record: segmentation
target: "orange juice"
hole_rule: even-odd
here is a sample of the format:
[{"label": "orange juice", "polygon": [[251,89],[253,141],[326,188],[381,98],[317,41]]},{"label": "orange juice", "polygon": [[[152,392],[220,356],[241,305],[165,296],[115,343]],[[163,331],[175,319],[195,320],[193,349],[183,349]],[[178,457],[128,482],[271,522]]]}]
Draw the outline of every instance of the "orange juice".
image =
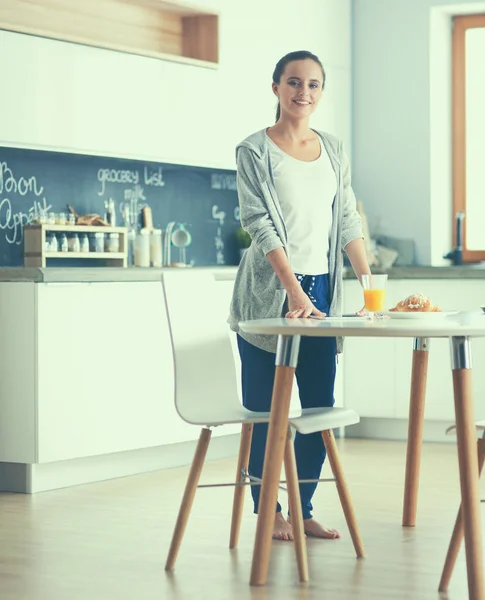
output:
[{"label": "orange juice", "polygon": [[365,289],[364,291],[365,309],[370,312],[383,311],[385,306],[386,290],[384,289]]}]

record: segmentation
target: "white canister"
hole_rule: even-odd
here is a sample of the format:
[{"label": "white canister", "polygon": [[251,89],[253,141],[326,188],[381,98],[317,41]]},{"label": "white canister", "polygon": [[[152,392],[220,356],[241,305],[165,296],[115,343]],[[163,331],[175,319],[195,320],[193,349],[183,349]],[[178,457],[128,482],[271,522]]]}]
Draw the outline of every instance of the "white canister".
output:
[{"label": "white canister", "polygon": [[147,228],[143,228],[136,234],[134,253],[134,258],[135,266],[142,267],[150,267],[150,232]]},{"label": "white canister", "polygon": [[155,229],[151,231],[150,240],[150,263],[152,267],[162,268],[162,231],[159,229]]}]

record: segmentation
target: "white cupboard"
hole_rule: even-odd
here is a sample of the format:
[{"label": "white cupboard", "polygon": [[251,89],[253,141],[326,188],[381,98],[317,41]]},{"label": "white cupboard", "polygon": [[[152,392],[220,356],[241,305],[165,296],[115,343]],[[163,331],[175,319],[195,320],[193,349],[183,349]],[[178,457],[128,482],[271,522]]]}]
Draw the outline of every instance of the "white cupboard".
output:
[{"label": "white cupboard", "polygon": [[[161,282],[51,283],[0,283],[0,319],[3,329],[0,345],[2,352],[0,368],[0,462],[31,464],[53,462],[167,445],[197,439],[200,428],[183,422],[175,410],[173,361]],[[218,293],[214,301],[220,304],[221,319],[226,320],[233,281],[217,281]],[[238,425],[214,429],[214,437],[239,431]],[[235,338],[232,334],[235,357],[238,361]]]},{"label": "white cupboard", "polygon": [[[408,416],[413,343],[411,339],[382,339],[346,338],[345,343],[345,405],[356,410],[361,417],[406,419]],[[444,310],[472,310],[483,304],[485,287],[481,279],[470,280],[452,279],[444,280],[405,279],[388,281],[387,305],[390,307],[413,292],[421,292],[427,295]],[[430,345],[425,412],[425,420],[454,421],[454,408],[449,339],[432,339]],[[485,339],[479,338],[472,341],[473,363],[473,386],[475,397],[475,411],[478,418],[485,418],[485,368]],[[344,285],[344,312],[352,312],[362,306],[362,290],[357,280],[345,280]]]},{"label": "white cupboard", "polygon": [[[197,439],[200,428],[183,423],[174,406],[173,362],[161,282],[53,283],[11,282],[0,283],[0,321],[2,325],[0,340],[0,462],[39,465],[160,447]],[[336,404],[355,409],[364,419],[407,419],[408,414],[412,353],[412,339],[381,339],[347,338],[339,361],[335,394]],[[444,309],[471,309],[483,304],[482,280],[420,280],[389,280],[388,306],[414,291],[423,291]],[[429,421],[453,421],[454,411],[448,340],[431,340],[425,418]],[[485,418],[485,338],[472,341],[474,370],[473,381],[477,417]],[[216,281],[215,303],[222,321],[226,321],[234,281],[226,279]],[[362,290],[357,280],[344,280],[344,312],[358,311],[363,305]],[[231,340],[240,395],[240,365],[235,334],[230,333]],[[240,431],[238,425],[214,429],[214,436],[222,436]],[[297,383],[293,389],[292,408],[299,407]]]},{"label": "white cupboard", "polygon": [[[344,342],[344,368],[345,406],[356,410],[361,417],[374,417],[391,418],[395,416],[395,400],[393,375],[395,362],[395,340],[389,339],[353,338],[347,337]],[[357,280],[345,280],[344,285],[344,313],[352,313],[361,309],[364,303],[361,285]]]},{"label": "white cupboard", "polygon": [[173,402],[173,365],[161,284],[149,282],[133,283],[58,283],[37,285],[37,313],[38,415],[38,462],[48,462],[154,446],[178,440],[178,421],[169,418]]},{"label": "white cupboard", "polygon": [[36,415],[35,398],[36,380],[35,347],[36,340],[35,329],[35,284],[30,282],[1,282],[0,287],[0,322],[1,326],[0,349],[0,462],[34,463],[36,458]]},{"label": "white cupboard", "polygon": [[[430,343],[425,414],[425,419],[454,421],[454,407],[450,351],[450,343],[448,339],[432,339]],[[404,280],[394,282],[399,299],[409,295],[408,290],[420,290],[427,295],[444,310],[473,310],[483,304],[485,284],[479,280]],[[409,379],[411,371],[412,353],[410,341],[396,339],[396,417],[407,418],[409,403]],[[485,338],[474,338],[472,342],[473,386],[475,401],[475,411],[477,418],[485,418],[485,349]]]}]

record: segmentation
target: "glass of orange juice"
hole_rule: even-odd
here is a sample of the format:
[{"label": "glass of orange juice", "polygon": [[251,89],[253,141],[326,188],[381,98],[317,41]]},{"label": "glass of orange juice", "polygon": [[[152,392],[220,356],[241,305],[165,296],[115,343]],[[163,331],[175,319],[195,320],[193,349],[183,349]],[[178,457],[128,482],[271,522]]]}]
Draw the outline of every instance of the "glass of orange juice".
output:
[{"label": "glass of orange juice", "polygon": [[385,306],[387,281],[387,275],[371,275],[362,275],[362,284],[364,291],[365,309],[368,313],[371,320],[377,314],[377,315],[384,310]]}]

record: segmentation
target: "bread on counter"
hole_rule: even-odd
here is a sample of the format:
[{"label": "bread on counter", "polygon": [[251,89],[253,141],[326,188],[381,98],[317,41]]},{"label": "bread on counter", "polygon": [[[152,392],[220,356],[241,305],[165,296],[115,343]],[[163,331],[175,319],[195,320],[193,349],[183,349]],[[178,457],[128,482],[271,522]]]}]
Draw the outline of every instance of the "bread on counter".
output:
[{"label": "bread on counter", "polygon": [[392,312],[441,312],[441,309],[436,305],[426,296],[420,293],[416,293],[409,296],[396,304],[397,305],[389,310]]}]

